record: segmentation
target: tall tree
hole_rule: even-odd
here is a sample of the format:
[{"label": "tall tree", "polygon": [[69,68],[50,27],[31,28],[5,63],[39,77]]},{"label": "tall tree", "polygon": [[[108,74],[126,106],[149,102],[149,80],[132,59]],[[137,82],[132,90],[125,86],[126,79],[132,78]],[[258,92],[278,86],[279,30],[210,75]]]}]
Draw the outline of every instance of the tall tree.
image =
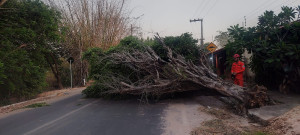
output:
[{"label": "tall tree", "polygon": [[[263,15],[259,16],[258,21],[258,25],[254,27],[250,28],[243,29],[242,27],[234,26],[228,29],[230,35],[235,39],[226,46],[227,52],[248,49],[252,54],[250,66],[256,75],[256,81],[261,84],[263,84],[271,88],[276,88],[280,84],[280,88],[283,92],[287,92],[291,89],[299,87],[298,85],[300,81],[300,58],[299,54],[300,46],[300,42],[299,37],[300,33],[299,29],[300,23],[297,21],[292,22],[295,18],[295,13],[293,8],[289,7],[282,7],[282,11],[277,15],[272,11],[266,11]],[[296,91],[298,89],[293,89]]]},{"label": "tall tree", "polygon": [[296,6],[296,9],[298,13],[297,21],[298,20],[300,20],[300,4],[297,8]]},{"label": "tall tree", "polygon": [[130,34],[129,21],[129,14],[125,8],[124,5],[126,1],[124,0],[95,0],[91,1],[85,0],[65,0],[67,1],[62,1],[59,5],[57,1],[52,1],[52,4],[62,11],[62,26],[66,32],[64,46],[68,49],[69,55],[75,59],[74,66],[74,81],[75,85],[83,85],[83,79],[87,77],[88,65],[86,61],[82,60],[83,53],[90,47],[98,47],[107,50],[109,47],[117,45],[122,38]]},{"label": "tall tree", "polygon": [[219,34],[216,36],[215,37],[216,42],[217,41],[219,46],[222,47],[226,47],[224,46],[229,43],[227,42],[233,39],[229,36],[228,32],[226,32],[218,31]]},{"label": "tall tree", "polygon": [[43,90],[43,86],[45,86],[45,73],[49,68],[49,63],[47,63],[46,58],[50,54],[54,54],[58,48],[52,45],[59,40],[58,29],[59,13],[42,2],[38,0],[8,0],[2,7],[10,10],[8,12],[1,10],[0,11],[0,74],[2,69],[2,74],[0,77],[0,85],[1,97],[6,97],[15,96],[20,98],[23,97],[31,97]]},{"label": "tall tree", "polygon": [[280,19],[281,26],[282,25],[286,23],[289,23],[294,20],[295,16],[297,12],[295,12],[295,9],[291,7],[284,6],[281,8],[282,10],[278,15],[278,16]]}]

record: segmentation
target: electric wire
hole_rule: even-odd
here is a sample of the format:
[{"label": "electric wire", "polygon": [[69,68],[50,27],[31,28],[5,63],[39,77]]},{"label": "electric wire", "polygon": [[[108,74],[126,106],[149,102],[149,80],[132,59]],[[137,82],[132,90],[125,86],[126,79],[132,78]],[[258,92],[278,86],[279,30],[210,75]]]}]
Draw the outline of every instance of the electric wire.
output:
[{"label": "electric wire", "polygon": [[210,11],[214,10],[213,9],[216,5],[219,0],[216,0],[214,4],[212,4],[214,5],[210,7],[212,8],[209,8],[208,12],[202,17],[205,18],[210,12]]},{"label": "electric wire", "polygon": [[206,6],[204,5],[209,5],[209,3],[212,1],[208,1],[208,3],[207,2],[203,4],[204,6],[201,10],[199,15],[197,15],[201,17],[200,14],[201,16],[204,10],[205,8],[206,10]]},{"label": "electric wire", "polygon": [[[274,11],[275,8],[280,7],[290,1],[287,1],[289,0],[283,2],[279,4],[278,4],[275,6],[273,6],[270,8],[268,9],[273,11]],[[259,17],[253,14],[250,18],[249,16],[249,20],[253,19],[254,18]],[[261,11],[266,12],[264,11],[269,10],[266,8],[261,10],[260,9],[260,13]],[[273,4],[274,4],[274,3],[273,2]]]},{"label": "electric wire", "polygon": [[[276,12],[280,11],[282,6],[289,6],[290,8],[291,4],[292,4],[296,2],[297,1],[299,0],[295,0],[293,1],[286,1],[276,5],[277,6],[273,6],[269,11],[271,10],[272,11],[276,14]],[[258,17],[260,16],[256,16],[254,19],[253,17],[248,19],[249,20],[249,24],[254,24],[252,23],[258,22]]]},{"label": "electric wire", "polygon": [[201,9],[206,1],[206,0],[202,1],[201,3],[196,10],[193,16],[193,19],[198,12],[200,8]]},{"label": "electric wire", "polygon": [[[247,14],[249,15],[246,15],[248,22],[249,25],[247,26],[250,26],[254,24],[257,20],[258,19],[258,15],[254,13],[256,13],[261,12],[267,10],[265,9],[269,10],[276,11],[280,10],[280,8],[278,10],[274,10],[277,9],[279,7],[281,7],[281,6],[286,4],[286,3],[290,2],[289,5],[290,3],[294,3],[298,0],[296,0],[291,2],[290,1],[285,1],[281,3],[271,7],[271,8],[268,9],[266,6],[260,6],[260,8],[255,8],[257,9],[261,9],[256,11],[257,12],[253,12],[254,10],[249,13]],[[275,3],[270,4],[272,5]],[[267,6],[270,7],[270,5]],[[242,18],[238,19],[241,20],[241,19]],[[238,21],[239,20],[235,21],[238,22]]]},{"label": "electric wire", "polygon": [[[282,5],[290,1],[288,1],[288,0],[287,1],[283,1],[283,2],[274,6],[271,7],[273,8],[268,8],[266,7],[270,7],[270,6],[275,4],[275,2],[274,1],[267,1],[261,6],[250,12],[246,15],[245,16],[247,17],[248,23],[249,25],[247,26],[251,26],[251,24],[257,20],[258,16],[258,15],[260,12],[264,12],[266,10],[270,10],[268,9],[272,10],[277,7]],[[234,22],[239,22],[239,20],[240,20],[244,17],[241,18],[238,20]],[[269,3],[271,2],[271,4]],[[265,5],[266,4],[268,5]]]},{"label": "electric wire", "polygon": [[244,18],[244,16],[246,16],[247,18],[251,15],[249,14],[253,14],[253,12],[258,12],[256,11],[266,6],[268,5],[266,4],[268,4],[273,1],[268,0],[266,1],[258,7],[255,9],[251,11],[245,15],[242,17],[241,17],[233,22],[233,23],[240,22],[238,21]]}]

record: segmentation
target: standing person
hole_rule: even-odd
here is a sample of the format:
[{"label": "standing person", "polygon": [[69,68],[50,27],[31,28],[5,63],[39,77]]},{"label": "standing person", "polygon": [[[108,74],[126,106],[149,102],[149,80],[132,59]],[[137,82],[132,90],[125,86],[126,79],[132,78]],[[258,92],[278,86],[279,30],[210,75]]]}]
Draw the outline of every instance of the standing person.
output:
[{"label": "standing person", "polygon": [[239,60],[240,56],[239,54],[236,54],[232,57],[234,57],[234,61],[236,61],[232,64],[231,73],[234,79],[234,84],[238,85],[243,87],[243,72],[245,71],[245,67],[244,63]]}]

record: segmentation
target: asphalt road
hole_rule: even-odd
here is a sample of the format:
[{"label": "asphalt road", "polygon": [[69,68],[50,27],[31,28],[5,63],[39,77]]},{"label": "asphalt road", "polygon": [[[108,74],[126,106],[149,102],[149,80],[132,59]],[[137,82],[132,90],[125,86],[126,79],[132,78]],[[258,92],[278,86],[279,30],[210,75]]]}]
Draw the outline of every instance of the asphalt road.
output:
[{"label": "asphalt road", "polygon": [[136,100],[111,101],[99,99],[84,99],[82,95],[78,94],[51,104],[48,106],[22,111],[15,114],[4,117],[0,119],[0,135],[158,135],[162,133],[162,121],[161,119],[163,111],[167,106],[163,104],[143,104]]}]

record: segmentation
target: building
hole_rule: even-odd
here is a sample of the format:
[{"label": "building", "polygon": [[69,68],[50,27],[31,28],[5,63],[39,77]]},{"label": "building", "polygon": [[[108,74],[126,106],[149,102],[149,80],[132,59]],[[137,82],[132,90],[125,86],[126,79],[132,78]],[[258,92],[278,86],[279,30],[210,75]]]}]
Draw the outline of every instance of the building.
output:
[{"label": "building", "polygon": [[[213,69],[218,76],[226,80],[231,80],[231,72],[230,74],[231,68],[231,63],[228,63],[227,60],[227,56],[225,48],[222,48],[212,53],[208,53],[207,56],[213,68]],[[246,50],[245,51],[242,55],[242,60],[245,64],[246,68],[244,73],[244,77],[245,81],[250,82],[248,81],[253,81],[255,74],[250,70],[249,65],[250,61],[251,53],[247,53],[249,52]],[[231,55],[230,57],[232,57]]]}]

